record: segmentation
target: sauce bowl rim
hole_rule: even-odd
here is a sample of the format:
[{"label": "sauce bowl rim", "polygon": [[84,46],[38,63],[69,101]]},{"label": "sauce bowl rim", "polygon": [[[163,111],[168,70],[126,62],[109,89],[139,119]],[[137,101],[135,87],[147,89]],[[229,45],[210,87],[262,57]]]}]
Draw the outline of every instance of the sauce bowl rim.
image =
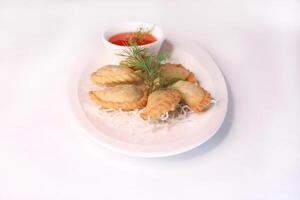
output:
[{"label": "sauce bowl rim", "polygon": [[[123,46],[114,44],[109,41],[109,38],[114,35],[108,35],[108,32],[112,30],[112,29],[116,29],[117,27],[129,25],[127,26],[134,26],[136,25],[137,27],[141,25],[148,26],[152,26],[154,27],[153,31],[154,30],[158,31],[159,35],[158,36],[151,33],[156,39],[157,40],[151,43],[142,45],[138,45],[138,47],[146,48],[157,44],[163,41],[164,39],[164,33],[161,28],[156,25],[152,23],[143,22],[137,21],[127,21],[129,22],[124,22],[111,26],[103,31],[102,36],[102,41],[107,45],[114,48],[115,49],[124,49],[129,47],[131,46]],[[127,31],[120,31],[120,33],[125,32]],[[129,33],[132,30],[128,30]],[[117,32],[116,34],[118,34]]]}]

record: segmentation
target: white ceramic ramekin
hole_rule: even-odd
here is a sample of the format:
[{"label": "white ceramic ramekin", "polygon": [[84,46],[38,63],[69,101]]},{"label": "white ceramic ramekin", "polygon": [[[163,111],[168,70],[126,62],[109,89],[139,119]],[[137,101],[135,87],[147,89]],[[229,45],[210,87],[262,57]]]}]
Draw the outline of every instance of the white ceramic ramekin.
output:
[{"label": "white ceramic ramekin", "polygon": [[147,49],[152,53],[158,53],[161,46],[164,40],[164,34],[162,30],[154,24],[141,22],[126,22],[124,23],[118,24],[110,28],[103,32],[102,37],[102,42],[103,42],[107,52],[106,52],[108,57],[109,55],[109,60],[113,63],[119,63],[122,58],[123,57],[117,55],[129,47],[125,46],[122,46],[116,45],[110,42],[109,43],[109,38],[114,35],[119,33],[126,32],[132,32],[137,30],[137,28],[141,27],[141,26],[147,29],[149,28],[153,28],[152,32],[150,33],[157,39],[155,42],[148,44],[139,46]]}]

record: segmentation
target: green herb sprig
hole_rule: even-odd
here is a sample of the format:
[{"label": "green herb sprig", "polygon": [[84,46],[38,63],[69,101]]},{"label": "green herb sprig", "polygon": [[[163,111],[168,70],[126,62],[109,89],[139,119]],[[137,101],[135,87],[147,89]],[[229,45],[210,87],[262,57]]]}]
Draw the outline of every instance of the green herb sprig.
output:
[{"label": "green herb sprig", "polygon": [[168,58],[168,54],[164,53],[152,54],[146,49],[135,45],[132,46],[128,46],[128,48],[118,55],[122,56],[126,59],[125,62],[129,67],[131,67],[136,70],[137,74],[139,75],[142,80],[144,80],[145,84],[148,89],[149,93],[153,92],[156,88],[155,87],[158,79],[159,88],[163,88],[165,86],[165,82],[162,75],[161,74],[161,69],[160,64]]},{"label": "green herb sprig", "polygon": [[148,34],[152,32],[154,28],[155,27],[146,28],[142,26],[141,26],[137,28],[136,31],[133,32],[128,39],[126,47],[127,46],[137,46],[140,41],[141,43],[144,39],[145,34]]}]

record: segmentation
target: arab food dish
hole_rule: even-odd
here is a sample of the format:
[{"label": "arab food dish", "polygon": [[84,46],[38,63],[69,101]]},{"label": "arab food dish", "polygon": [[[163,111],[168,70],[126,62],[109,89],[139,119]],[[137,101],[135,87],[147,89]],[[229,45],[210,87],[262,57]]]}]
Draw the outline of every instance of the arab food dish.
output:
[{"label": "arab food dish", "polygon": [[135,32],[129,32],[117,34],[111,37],[109,41],[115,44],[128,47],[118,55],[123,58],[119,65],[106,65],[99,68],[90,74],[90,79],[94,85],[99,86],[101,89],[89,91],[90,100],[102,110],[106,110],[118,112],[127,112],[136,111],[140,118],[151,123],[165,123],[175,119],[181,119],[183,115],[188,118],[187,113],[194,112],[192,113],[204,112],[209,109],[212,104],[213,99],[209,91],[201,87],[194,73],[181,64],[167,62],[168,56],[168,52],[151,53],[140,45],[151,43],[155,41],[155,37],[151,36],[150,32],[140,28]]}]

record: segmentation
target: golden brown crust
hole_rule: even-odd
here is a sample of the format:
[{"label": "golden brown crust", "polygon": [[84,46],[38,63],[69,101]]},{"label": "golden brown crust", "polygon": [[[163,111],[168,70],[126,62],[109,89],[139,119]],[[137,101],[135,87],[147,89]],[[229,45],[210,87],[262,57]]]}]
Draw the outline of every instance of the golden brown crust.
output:
[{"label": "golden brown crust", "polygon": [[140,80],[136,73],[130,68],[126,66],[116,65],[107,65],[100,68],[95,72],[92,73],[90,78],[94,83],[101,84],[109,85],[124,84],[132,83],[137,81]]},{"label": "golden brown crust", "polygon": [[192,72],[190,72],[190,73],[186,80],[187,81],[198,84],[198,81],[194,73]]},{"label": "golden brown crust", "polygon": [[171,66],[176,67],[183,67],[183,65],[181,64],[165,63],[160,65],[162,66],[161,67]]},{"label": "golden brown crust", "polygon": [[181,94],[184,101],[192,110],[196,112],[200,112],[206,110],[210,106],[212,98],[210,93],[203,88],[190,82],[186,81],[178,81],[169,88],[172,88],[178,90]]},{"label": "golden brown crust", "polygon": [[163,90],[158,90],[150,94],[149,96],[147,105],[145,109],[140,115],[140,116],[145,120],[149,119],[154,120],[158,118],[163,114],[167,112],[171,111],[175,109],[177,104],[179,103],[181,99],[181,95],[178,91],[170,89],[167,89]]},{"label": "golden brown crust", "polygon": [[209,108],[210,104],[211,106],[211,102],[212,98],[211,95],[208,91],[204,90],[206,89],[200,88],[203,89],[204,94],[202,100],[200,101],[196,101],[195,103],[191,103],[190,107],[193,111],[198,112],[204,111]]},{"label": "golden brown crust", "polygon": [[178,64],[176,64],[166,63],[161,65],[161,71],[162,75],[166,80],[168,82],[173,80],[171,79],[182,80],[186,80],[195,83],[197,83],[197,80],[194,74],[183,66],[184,65]]},{"label": "golden brown crust", "polygon": [[90,91],[89,94],[90,97],[92,101],[93,101],[98,105],[99,105],[103,108],[120,109],[126,111],[128,111],[136,109],[140,109],[145,107],[147,102],[147,91],[145,87],[143,90],[142,88],[142,94],[141,98],[135,101],[127,102],[122,102],[121,99],[117,102],[111,101],[107,101],[100,97],[98,96],[96,91]]}]

